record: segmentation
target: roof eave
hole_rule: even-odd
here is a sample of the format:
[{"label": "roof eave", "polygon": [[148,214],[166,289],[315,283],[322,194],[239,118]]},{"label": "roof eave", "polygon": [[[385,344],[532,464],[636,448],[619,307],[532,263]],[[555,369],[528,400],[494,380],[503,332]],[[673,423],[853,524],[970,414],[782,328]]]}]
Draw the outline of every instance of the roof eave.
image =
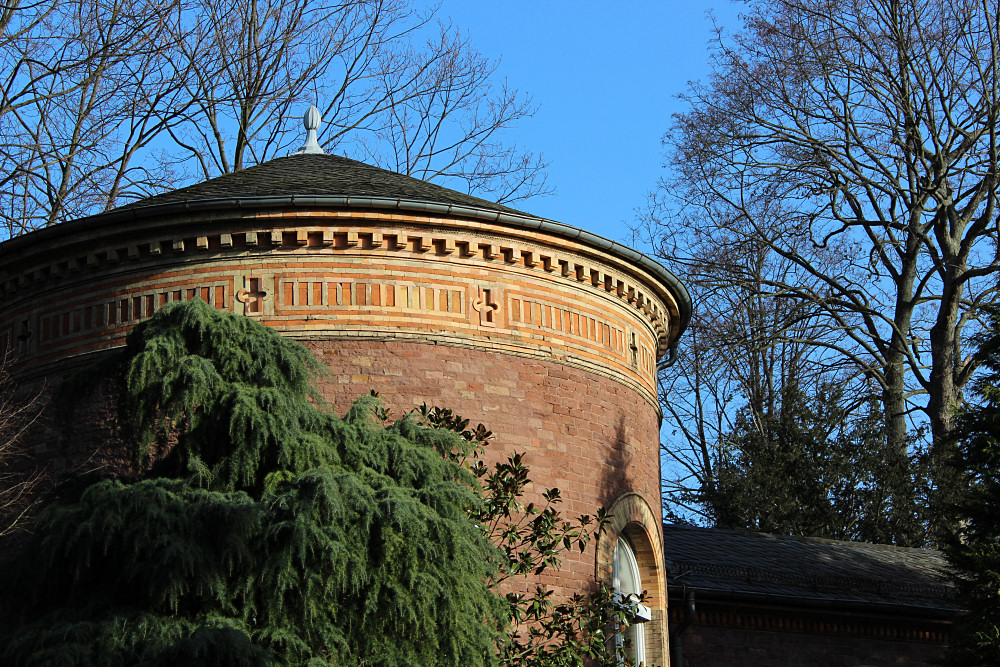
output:
[{"label": "roof eave", "polygon": [[[871,616],[884,616],[894,618],[903,616],[926,619],[930,618],[944,622],[950,622],[964,613],[963,609],[935,604],[924,605],[915,603],[905,603],[845,598],[826,598],[754,592],[737,591],[689,584],[686,588],[697,593],[699,602],[723,604],[729,603],[750,604],[787,609],[800,610],[806,608],[819,611],[856,615],[862,613]],[[670,596],[677,597],[681,596],[681,587],[670,587]]]},{"label": "roof eave", "polygon": [[558,222],[525,214],[517,214],[493,209],[415,199],[394,197],[335,195],[288,195],[281,196],[218,197],[122,208],[40,229],[30,233],[0,242],[0,253],[17,251],[22,245],[33,244],[43,241],[50,235],[65,233],[68,229],[73,230],[110,225],[153,217],[163,217],[176,214],[222,210],[256,210],[264,208],[317,207],[370,208],[413,211],[446,215],[459,215],[547,233],[580,242],[633,263],[647,271],[666,285],[678,305],[679,315],[678,327],[672,338],[671,344],[675,344],[687,327],[691,317],[691,295],[677,277],[652,257],[598,235]]}]

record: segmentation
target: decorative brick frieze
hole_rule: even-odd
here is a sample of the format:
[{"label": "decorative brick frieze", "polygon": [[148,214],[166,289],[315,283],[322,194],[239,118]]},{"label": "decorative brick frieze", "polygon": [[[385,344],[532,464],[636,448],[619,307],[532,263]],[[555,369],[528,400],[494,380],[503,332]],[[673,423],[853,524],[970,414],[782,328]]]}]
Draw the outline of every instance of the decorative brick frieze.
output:
[{"label": "decorative brick frieze", "polygon": [[[369,336],[380,330],[390,339],[400,330],[425,331],[441,340],[458,337],[467,345],[477,337],[491,350],[522,344],[539,354],[576,364],[612,365],[610,375],[640,388],[646,400],[655,401],[655,363],[670,342],[670,312],[677,305],[651,296],[657,284],[643,285],[650,277],[613,256],[537,232],[501,236],[499,226],[480,224],[473,229],[458,227],[459,221],[366,213],[346,221],[343,212],[317,211],[305,216],[300,210],[292,220],[268,214],[271,228],[235,226],[247,220],[215,220],[188,236],[176,232],[194,226],[190,219],[171,226],[172,238],[135,238],[110,244],[98,234],[47,253],[32,247],[19,262],[24,271],[1,282],[11,318],[26,316],[40,335],[30,352],[44,358],[73,353],[114,345],[126,329],[169,301],[200,296],[217,307],[267,319],[286,330],[296,328],[291,322],[301,320],[305,336],[312,327],[328,331],[332,319],[346,332],[362,330]],[[97,277],[118,282],[82,293],[77,287]],[[45,308],[27,315],[43,292]],[[337,226],[320,225],[337,220]]]},{"label": "decorative brick frieze", "polygon": [[[668,298],[654,299],[638,282],[651,278],[616,260],[617,267],[602,264],[614,256],[596,257],[592,250],[586,257],[571,256],[565,251],[582,248],[561,248],[557,256],[551,250],[537,245],[544,235],[535,232],[532,245],[494,242],[495,232],[485,239],[469,237],[467,228],[465,238],[435,230],[418,234],[408,229],[344,227],[293,227],[281,226],[268,229],[219,230],[215,233],[204,233],[187,238],[136,238],[121,247],[97,247],[84,252],[81,244],[75,247],[80,254],[67,256],[57,253],[37,253],[37,258],[25,257],[24,262],[44,258],[44,263],[24,268],[17,276],[3,275],[0,286],[6,299],[12,297],[20,290],[33,288],[40,283],[60,283],[70,265],[74,271],[99,271],[111,265],[141,264],[162,256],[165,250],[176,255],[225,254],[229,252],[246,252],[252,249],[282,253],[296,249],[342,251],[349,254],[358,251],[388,251],[399,254],[453,256],[490,263],[499,262],[521,269],[554,275],[597,291],[616,296],[635,308],[648,323],[657,339],[655,355],[662,355],[670,341],[670,312],[677,313],[677,305]],[[318,212],[314,215],[321,220],[326,216]],[[101,239],[95,238],[90,241],[97,246]],[[300,211],[294,222],[302,222]],[[439,225],[441,220],[427,221]]]}]

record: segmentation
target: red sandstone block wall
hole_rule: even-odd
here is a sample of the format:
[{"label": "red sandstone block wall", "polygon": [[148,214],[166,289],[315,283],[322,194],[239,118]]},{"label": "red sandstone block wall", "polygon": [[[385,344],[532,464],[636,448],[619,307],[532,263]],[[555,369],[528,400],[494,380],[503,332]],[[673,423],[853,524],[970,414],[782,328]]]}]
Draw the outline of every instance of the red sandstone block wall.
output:
[{"label": "red sandstone block wall", "polygon": [[[633,390],[613,380],[550,361],[467,348],[411,342],[363,340],[317,340],[305,341],[329,371],[316,383],[337,414],[344,415],[354,400],[375,389],[392,417],[398,417],[424,403],[451,408],[475,424],[482,422],[495,434],[486,458],[491,463],[522,452],[533,481],[526,502],[541,502],[540,491],[556,486],[562,491],[561,511],[573,518],[583,514],[593,515],[625,492],[639,493],[657,513],[660,484],[657,411]],[[104,470],[111,474],[128,474],[133,468],[117,439],[114,410],[105,391],[99,390],[75,405],[68,427],[60,424],[60,406],[50,406],[32,439],[35,453],[55,474],[84,470]],[[591,582],[595,575],[596,542],[584,554],[572,553],[560,571],[553,571],[539,582],[555,587],[559,593],[579,592],[581,582]],[[52,376],[45,381],[50,390],[57,386],[61,378]]]},{"label": "red sandstone block wall", "polygon": [[[354,341],[308,341],[308,345],[329,370],[329,376],[319,381],[320,389],[339,414],[344,414],[354,399],[375,389],[392,415],[399,416],[423,403],[451,408],[475,424],[484,423],[495,435],[486,459],[492,463],[516,452],[525,453],[524,463],[530,468],[534,494],[526,500],[540,502],[539,492],[545,488],[558,487],[562,493],[561,510],[572,517],[583,514],[594,515],[599,507],[609,505],[618,496],[631,490],[656,503],[660,487],[657,411],[632,390],[610,379],[552,362],[467,348],[417,343],[358,340]],[[541,582],[565,591],[578,591],[580,581],[592,580],[595,570],[594,547],[582,555],[574,553],[559,572],[552,572]]]}]

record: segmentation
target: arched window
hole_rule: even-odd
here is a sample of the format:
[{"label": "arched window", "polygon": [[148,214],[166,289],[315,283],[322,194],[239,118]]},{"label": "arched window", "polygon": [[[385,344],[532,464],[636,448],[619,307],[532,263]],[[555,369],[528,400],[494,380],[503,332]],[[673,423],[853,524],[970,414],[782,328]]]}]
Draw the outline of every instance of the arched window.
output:
[{"label": "arched window", "polygon": [[645,661],[645,639],[644,622],[650,620],[650,610],[637,602],[643,590],[638,564],[632,547],[624,537],[619,537],[616,544],[613,562],[613,587],[618,600],[632,609],[635,620],[624,633],[616,638],[617,642],[624,643],[625,655],[637,665]]}]

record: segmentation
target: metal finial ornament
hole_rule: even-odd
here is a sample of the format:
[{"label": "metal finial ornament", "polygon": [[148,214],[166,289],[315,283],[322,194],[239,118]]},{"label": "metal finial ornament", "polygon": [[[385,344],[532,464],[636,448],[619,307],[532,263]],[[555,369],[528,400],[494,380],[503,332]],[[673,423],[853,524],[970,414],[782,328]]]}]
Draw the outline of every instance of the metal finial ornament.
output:
[{"label": "metal finial ornament", "polygon": [[304,144],[295,154],[323,154],[324,152],[318,143],[317,138],[317,131],[321,122],[320,110],[314,105],[310,105],[303,117],[303,123],[306,130],[306,136]]}]

